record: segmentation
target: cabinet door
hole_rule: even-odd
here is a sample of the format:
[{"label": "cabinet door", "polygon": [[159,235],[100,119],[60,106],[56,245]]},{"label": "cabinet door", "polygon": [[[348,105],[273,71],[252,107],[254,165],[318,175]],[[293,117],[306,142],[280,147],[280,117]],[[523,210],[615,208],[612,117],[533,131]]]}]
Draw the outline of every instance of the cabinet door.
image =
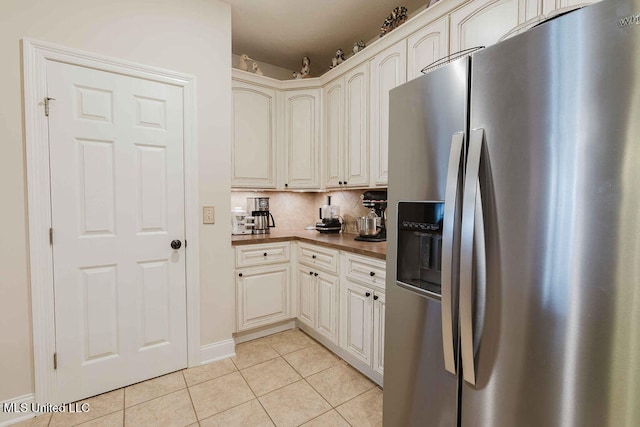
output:
[{"label": "cabinet door", "polygon": [[587,6],[595,1],[575,0],[543,0],[543,12],[545,15],[549,15],[553,16],[564,12],[569,11],[577,7]]},{"label": "cabinet door", "polygon": [[348,186],[369,186],[369,151],[368,128],[368,64],[365,63],[345,74],[345,127],[346,133],[345,137],[344,176],[344,184]]},{"label": "cabinet door", "polygon": [[371,366],[371,344],[372,322],[372,291],[369,289],[356,284],[346,279],[343,283],[343,294],[341,300],[342,304],[340,322],[342,326],[341,339],[342,347],[368,365]]},{"label": "cabinet door", "polygon": [[297,280],[298,308],[299,312],[298,316],[299,320],[313,328],[316,328],[315,321],[316,291],[315,289],[316,281],[313,271],[305,267],[301,267],[298,269]]},{"label": "cabinet door", "polygon": [[385,318],[385,294],[382,292],[376,291],[374,296],[373,309],[373,369],[377,372],[383,375],[384,359]]},{"label": "cabinet door", "polygon": [[237,330],[241,331],[287,319],[289,318],[289,295],[290,272],[289,263],[269,266],[248,268],[238,270],[236,276],[237,308]]},{"label": "cabinet door", "polygon": [[320,273],[316,279],[317,293],[317,302],[316,309],[317,317],[316,330],[328,338],[335,343],[337,342],[337,296],[339,280],[336,276],[329,275],[325,273]]},{"label": "cabinet door", "polygon": [[232,178],[231,182],[233,187],[276,188],[275,164],[276,130],[276,92],[266,88],[233,81],[233,111],[232,160]]},{"label": "cabinet door", "polygon": [[448,17],[446,16],[422,28],[407,39],[407,81],[422,76],[421,70],[433,62],[443,58],[448,55],[449,33],[449,26]]},{"label": "cabinet door", "polygon": [[320,139],[320,89],[290,91],[285,94],[285,129],[287,164],[287,172],[285,182],[285,188],[319,189],[320,185],[319,173],[320,169],[319,143]]},{"label": "cabinet door", "polygon": [[538,0],[477,0],[466,4],[450,14],[450,44],[452,53],[465,49],[478,46],[489,46],[496,43],[504,35],[520,23],[524,23],[527,19],[535,17],[538,13],[539,5]]},{"label": "cabinet door", "polygon": [[386,185],[388,180],[389,119],[389,91],[406,81],[406,39],[398,43],[382,52],[371,61],[371,147],[373,151],[373,166],[372,170],[374,174],[373,185]]},{"label": "cabinet door", "polygon": [[326,187],[328,188],[341,186],[344,179],[344,170],[343,166],[344,156],[344,78],[338,78],[327,85],[324,89],[324,95],[325,109],[324,113],[326,152],[325,166],[326,174]]}]

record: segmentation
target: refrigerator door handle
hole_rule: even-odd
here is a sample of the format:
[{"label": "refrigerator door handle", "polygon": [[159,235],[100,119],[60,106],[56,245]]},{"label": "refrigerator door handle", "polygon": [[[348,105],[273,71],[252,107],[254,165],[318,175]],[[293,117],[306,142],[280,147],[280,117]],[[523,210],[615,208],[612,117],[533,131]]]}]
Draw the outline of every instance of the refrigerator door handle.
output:
[{"label": "refrigerator door handle", "polygon": [[455,375],[457,371],[455,350],[456,340],[454,334],[457,329],[457,312],[454,312],[455,308],[454,281],[458,278],[454,276],[454,260],[456,244],[456,237],[454,233],[457,226],[456,221],[458,208],[460,175],[464,140],[464,133],[460,132],[452,136],[450,155],[449,159],[445,195],[443,226],[441,282],[441,305],[442,327],[443,350],[445,369]]},{"label": "refrigerator door handle", "polygon": [[[469,152],[467,162],[467,170],[464,187],[461,235],[460,280],[460,309],[461,335],[461,349],[463,376],[466,382],[472,385],[476,385],[477,369],[475,357],[479,344],[484,316],[484,309],[486,286],[486,261],[484,243],[484,229],[479,180],[480,160],[485,137],[484,129],[475,129],[470,132]],[[474,290],[474,258],[475,262],[475,293]]]}]

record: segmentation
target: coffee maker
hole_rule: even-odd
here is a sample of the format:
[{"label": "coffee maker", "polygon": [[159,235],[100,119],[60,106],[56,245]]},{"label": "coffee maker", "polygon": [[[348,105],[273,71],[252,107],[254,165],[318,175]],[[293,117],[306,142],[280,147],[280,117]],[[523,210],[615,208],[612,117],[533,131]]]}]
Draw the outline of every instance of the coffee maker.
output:
[{"label": "coffee maker", "polygon": [[370,209],[369,215],[356,218],[356,222],[358,234],[354,239],[358,241],[381,242],[386,241],[386,224],[387,190],[366,191],[361,197],[363,206]]},{"label": "coffee maker", "polygon": [[[269,211],[269,197],[249,197],[247,200],[247,211],[250,212],[253,219],[253,234],[265,234],[269,233],[270,228],[275,227],[275,221],[272,214]],[[269,219],[271,219],[271,224],[269,223]]]},{"label": "coffee maker", "polygon": [[331,196],[327,196],[327,204],[319,208],[319,218],[321,221],[316,223],[316,230],[321,233],[325,234],[332,233],[339,233],[343,227],[340,218],[340,207],[336,205],[331,205]]}]

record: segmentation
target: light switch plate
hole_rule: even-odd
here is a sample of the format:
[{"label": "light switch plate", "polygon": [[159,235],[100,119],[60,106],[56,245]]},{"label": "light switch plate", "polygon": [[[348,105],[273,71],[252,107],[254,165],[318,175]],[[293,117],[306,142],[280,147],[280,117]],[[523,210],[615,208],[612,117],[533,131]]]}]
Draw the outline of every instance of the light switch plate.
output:
[{"label": "light switch plate", "polygon": [[213,206],[204,206],[203,209],[203,224],[215,224],[215,210]]}]

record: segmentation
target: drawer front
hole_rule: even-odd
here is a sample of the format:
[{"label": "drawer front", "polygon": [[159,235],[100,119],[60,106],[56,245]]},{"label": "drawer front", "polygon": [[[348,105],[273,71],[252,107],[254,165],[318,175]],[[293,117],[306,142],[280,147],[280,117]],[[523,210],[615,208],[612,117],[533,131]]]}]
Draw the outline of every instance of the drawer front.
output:
[{"label": "drawer front", "polygon": [[289,242],[284,242],[280,243],[263,244],[240,246],[236,246],[236,268],[263,265],[282,262],[286,262],[290,260],[290,246]]},{"label": "drawer front", "polygon": [[349,278],[363,284],[376,287],[380,289],[385,289],[386,269],[386,263],[375,259],[351,254],[345,254],[345,275]]},{"label": "drawer front", "polygon": [[331,249],[318,246],[299,243],[298,248],[298,261],[303,264],[332,274],[338,274],[339,270],[339,252]]}]

